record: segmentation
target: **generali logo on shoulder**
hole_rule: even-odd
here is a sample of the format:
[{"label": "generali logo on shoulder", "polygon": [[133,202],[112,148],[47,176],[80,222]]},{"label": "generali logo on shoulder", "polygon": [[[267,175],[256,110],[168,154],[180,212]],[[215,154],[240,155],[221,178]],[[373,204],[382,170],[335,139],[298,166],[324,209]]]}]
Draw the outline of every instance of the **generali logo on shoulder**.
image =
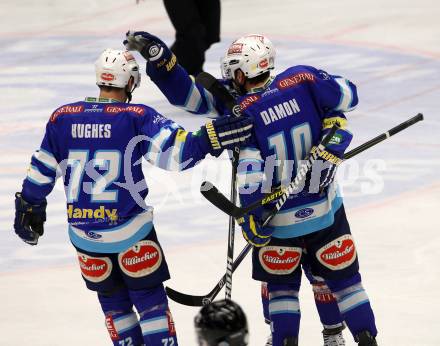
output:
[{"label": "generali logo on shoulder", "polygon": [[315,77],[313,74],[309,73],[297,73],[297,74],[289,76],[278,81],[277,85],[279,89],[284,89],[296,86],[305,82],[313,82],[315,81]]},{"label": "generali logo on shoulder", "polygon": [[131,112],[135,113],[139,115],[143,115],[145,114],[145,110],[143,107],[131,105],[129,106],[118,106],[108,105],[104,108],[104,112],[107,113],[111,114],[115,114],[123,112]]},{"label": "generali logo on shoulder", "polygon": [[255,102],[259,100],[261,97],[258,95],[250,95],[246,97],[240,102],[240,108],[241,110],[245,110],[247,108]]},{"label": "generali logo on shoulder", "polygon": [[55,122],[58,117],[64,114],[76,114],[80,113],[84,111],[84,106],[82,105],[78,105],[74,106],[70,105],[66,105],[59,108],[52,114],[50,120],[51,122]]}]

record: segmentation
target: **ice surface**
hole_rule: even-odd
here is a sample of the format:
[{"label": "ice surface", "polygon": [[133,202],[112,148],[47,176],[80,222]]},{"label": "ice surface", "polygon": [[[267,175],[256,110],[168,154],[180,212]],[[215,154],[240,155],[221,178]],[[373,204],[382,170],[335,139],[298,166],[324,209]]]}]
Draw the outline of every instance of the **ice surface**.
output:
[{"label": "ice surface", "polygon": [[[440,83],[438,79],[440,68],[440,5],[438,1],[378,0],[359,2],[349,1],[223,0],[222,5],[222,42],[213,46],[207,55],[206,71],[219,75],[218,61],[229,43],[242,34],[259,32],[270,36],[277,47],[277,71],[295,64],[310,64],[351,79],[358,84],[361,103],[349,116],[355,137],[352,148],[415,114],[423,111],[426,120],[344,164],[339,172],[352,229],[358,247],[364,283],[373,305],[378,323],[380,345],[419,346],[440,345],[437,314],[440,304],[438,289],[440,282],[440,229],[434,217],[440,206],[440,124],[438,117]],[[120,47],[126,29],[137,28],[157,33],[169,44],[174,34],[161,1],[104,1],[19,1],[3,0],[0,5],[2,16],[0,38],[2,53],[0,65],[0,209],[0,292],[2,311],[0,318],[0,345],[110,345],[96,296],[83,285],[73,250],[67,236],[63,194],[59,184],[49,199],[46,233],[37,247],[28,247],[13,235],[13,193],[19,190],[32,152],[39,146],[46,122],[53,109],[61,104],[79,100],[86,96],[95,96],[93,61],[105,47]],[[155,206],[155,222],[173,277],[167,284],[188,293],[204,294],[210,290],[225,269],[227,218],[203,199],[198,192],[199,184],[207,178],[228,192],[229,166],[224,159],[207,161],[192,171],[179,174],[165,172],[146,166],[151,193],[147,200]],[[250,279],[250,263],[248,258],[234,275],[233,298],[243,306],[249,317],[252,346],[261,345],[268,331],[262,320],[258,284]],[[144,75],[142,87],[134,94],[135,101],[145,103],[193,130],[206,119],[185,114],[168,104],[157,89]],[[301,296],[302,315],[300,344],[306,346],[321,345],[321,328],[314,306],[310,285],[304,281]],[[197,310],[171,303],[181,346],[195,346],[192,319]],[[237,233],[236,253],[245,245]],[[346,331],[349,346],[354,344]]]}]

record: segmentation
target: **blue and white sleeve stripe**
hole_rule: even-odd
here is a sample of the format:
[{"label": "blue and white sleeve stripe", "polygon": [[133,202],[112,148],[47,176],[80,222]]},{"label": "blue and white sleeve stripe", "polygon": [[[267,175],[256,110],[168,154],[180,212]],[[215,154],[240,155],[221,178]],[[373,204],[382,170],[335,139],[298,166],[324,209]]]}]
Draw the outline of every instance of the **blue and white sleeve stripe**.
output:
[{"label": "blue and white sleeve stripe", "polygon": [[57,167],[58,167],[58,163],[55,158],[52,154],[45,150],[40,148],[40,150],[38,150],[34,153],[33,157],[38,161],[48,168],[54,171],[56,171]]},{"label": "blue and white sleeve stripe", "polygon": [[54,182],[54,178],[50,176],[48,176],[44,174],[35,166],[31,164],[28,170],[28,172],[26,178],[28,180],[34,184],[40,186],[46,185],[55,183]]},{"label": "blue and white sleeve stripe", "polygon": [[345,112],[350,111],[354,109],[357,103],[358,102],[354,100],[354,93],[352,87],[347,79],[343,78],[335,78],[335,82],[339,85],[340,91],[340,99],[338,104],[335,110]]}]

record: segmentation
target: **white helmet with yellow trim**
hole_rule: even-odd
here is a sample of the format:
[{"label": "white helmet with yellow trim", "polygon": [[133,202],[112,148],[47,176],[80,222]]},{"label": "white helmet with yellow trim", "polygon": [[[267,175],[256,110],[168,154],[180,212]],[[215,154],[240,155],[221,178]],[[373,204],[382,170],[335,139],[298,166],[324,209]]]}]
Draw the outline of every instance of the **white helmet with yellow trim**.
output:
[{"label": "white helmet with yellow trim", "polygon": [[235,78],[235,73],[239,68],[247,78],[252,78],[274,69],[274,64],[276,52],[272,43],[266,36],[255,34],[251,34],[238,39],[231,44],[225,56],[221,62],[221,67],[223,78],[231,80]]}]

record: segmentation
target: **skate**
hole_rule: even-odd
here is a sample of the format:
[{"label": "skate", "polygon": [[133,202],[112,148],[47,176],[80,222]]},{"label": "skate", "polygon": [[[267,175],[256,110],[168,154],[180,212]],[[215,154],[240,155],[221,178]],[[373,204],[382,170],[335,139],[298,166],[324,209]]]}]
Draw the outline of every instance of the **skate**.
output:
[{"label": "skate", "polygon": [[272,346],[272,336],[271,333],[267,339],[265,346]]},{"label": "skate", "polygon": [[[292,337],[292,338],[285,339],[283,343],[283,346],[297,346],[298,344],[298,343],[297,339]],[[265,346],[272,346],[272,336],[270,335],[267,340]]]},{"label": "skate", "polygon": [[371,333],[367,331],[363,331],[355,336],[355,339],[359,346],[378,346],[377,341],[376,343],[375,337],[370,334]]},{"label": "skate", "polygon": [[323,332],[324,346],[345,346],[345,340],[343,336],[342,331],[346,327],[343,325],[340,327],[330,329],[324,328]]}]

